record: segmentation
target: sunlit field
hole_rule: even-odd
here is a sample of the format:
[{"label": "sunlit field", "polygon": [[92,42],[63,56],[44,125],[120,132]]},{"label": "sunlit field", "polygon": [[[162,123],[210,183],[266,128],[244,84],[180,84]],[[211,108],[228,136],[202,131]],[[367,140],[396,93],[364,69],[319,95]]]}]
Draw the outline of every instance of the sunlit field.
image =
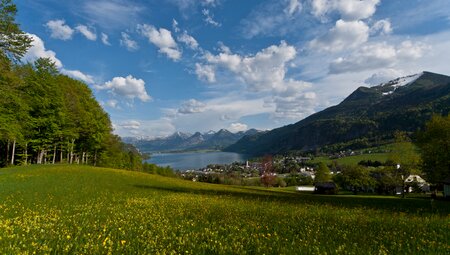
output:
[{"label": "sunlit field", "polygon": [[286,190],[226,186],[191,182],[134,172],[79,166],[34,166],[5,169],[0,169],[0,254],[139,254],[353,254],[450,254],[450,202],[420,198],[412,198],[340,196],[323,196],[297,193]]}]

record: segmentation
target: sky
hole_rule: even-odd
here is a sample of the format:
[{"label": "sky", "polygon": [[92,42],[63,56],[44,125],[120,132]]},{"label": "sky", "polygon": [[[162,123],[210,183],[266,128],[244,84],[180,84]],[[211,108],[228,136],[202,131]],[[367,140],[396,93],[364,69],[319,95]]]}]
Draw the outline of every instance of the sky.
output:
[{"label": "sky", "polygon": [[170,135],[176,131],[194,133],[225,128],[233,132],[243,131],[252,128],[266,130],[294,123],[314,113],[339,103],[359,86],[372,86],[399,77],[426,71],[450,75],[450,1],[444,0],[201,0],[15,0],[18,10],[17,21],[23,30],[34,39],[33,46],[23,58],[22,62],[32,62],[40,57],[51,58],[62,73],[85,82],[93,91],[95,97],[110,116],[115,133],[123,137],[158,137]]}]

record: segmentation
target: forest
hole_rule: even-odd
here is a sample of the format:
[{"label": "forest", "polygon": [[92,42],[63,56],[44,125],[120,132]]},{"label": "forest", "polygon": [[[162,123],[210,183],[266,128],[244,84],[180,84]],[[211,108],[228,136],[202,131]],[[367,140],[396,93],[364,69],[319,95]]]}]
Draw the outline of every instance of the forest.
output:
[{"label": "forest", "polygon": [[15,21],[16,7],[10,0],[3,0],[0,4],[0,153],[0,167],[16,165],[66,163],[71,164],[85,164],[134,170],[142,170],[142,155],[133,147],[122,142],[119,136],[113,134],[112,124],[108,115],[94,97],[90,88],[84,83],[69,77],[60,73],[53,62],[49,59],[43,58],[37,60],[33,63],[22,63],[21,59],[30,47],[33,39],[23,31]]}]

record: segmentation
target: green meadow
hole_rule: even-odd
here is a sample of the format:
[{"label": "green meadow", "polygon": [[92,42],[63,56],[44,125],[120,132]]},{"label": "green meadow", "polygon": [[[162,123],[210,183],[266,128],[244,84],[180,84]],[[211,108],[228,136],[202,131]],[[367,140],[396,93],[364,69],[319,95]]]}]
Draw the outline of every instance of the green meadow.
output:
[{"label": "green meadow", "polygon": [[418,198],[409,198],[358,196],[325,196],[300,193],[284,189],[275,189],[228,186],[192,182],[135,172],[81,166],[58,165],[54,166],[35,166],[0,169],[0,254],[256,254],[450,254],[450,202]]},{"label": "green meadow", "polygon": [[360,161],[365,160],[377,161],[384,162],[387,160],[389,156],[388,153],[373,153],[369,154],[365,154],[350,156],[340,158],[336,159],[331,159],[327,157],[318,157],[314,158],[311,162],[316,163],[322,162],[328,165],[329,165],[334,161],[342,165],[357,165]]}]

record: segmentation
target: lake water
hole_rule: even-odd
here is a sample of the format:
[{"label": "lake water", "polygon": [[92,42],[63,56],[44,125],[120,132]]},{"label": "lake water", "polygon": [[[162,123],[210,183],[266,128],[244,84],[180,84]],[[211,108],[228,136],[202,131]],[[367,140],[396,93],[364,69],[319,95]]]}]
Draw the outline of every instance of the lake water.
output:
[{"label": "lake water", "polygon": [[234,162],[243,162],[248,159],[245,155],[236,153],[226,152],[188,152],[184,153],[166,153],[152,154],[150,159],[146,161],[160,166],[169,166],[176,170],[186,170],[199,169],[205,167],[210,164],[230,164]]}]

